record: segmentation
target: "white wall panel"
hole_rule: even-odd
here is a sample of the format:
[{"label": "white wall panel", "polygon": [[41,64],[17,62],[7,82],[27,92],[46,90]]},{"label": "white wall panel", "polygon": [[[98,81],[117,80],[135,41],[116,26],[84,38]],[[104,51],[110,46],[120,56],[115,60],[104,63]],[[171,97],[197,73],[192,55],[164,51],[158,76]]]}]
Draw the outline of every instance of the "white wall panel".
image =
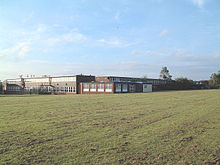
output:
[{"label": "white wall panel", "polygon": [[152,84],[143,84],[143,91],[144,93],[148,92],[152,92]]},{"label": "white wall panel", "polygon": [[44,83],[42,82],[46,83],[44,82],[49,83],[49,78],[29,78],[24,80],[26,81],[24,82],[28,82],[39,83],[37,82],[42,83]]},{"label": "white wall panel", "polygon": [[72,77],[54,77],[52,78],[52,82],[69,82],[76,81],[76,77],[74,76]]}]

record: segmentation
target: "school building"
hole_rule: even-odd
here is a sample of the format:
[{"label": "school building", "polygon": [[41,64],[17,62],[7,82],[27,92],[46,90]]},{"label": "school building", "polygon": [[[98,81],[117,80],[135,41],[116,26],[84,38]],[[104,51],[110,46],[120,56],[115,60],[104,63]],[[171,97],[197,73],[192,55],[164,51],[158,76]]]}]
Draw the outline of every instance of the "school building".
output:
[{"label": "school building", "polygon": [[22,78],[8,79],[3,82],[3,92],[6,94],[90,94],[113,93],[125,93],[146,92],[152,92],[152,88],[156,88],[156,86],[162,84],[166,84],[167,82],[166,80],[156,79],[124,77],[110,76],[97,76],[97,77],[90,75],[75,75],[71,76],[55,76],[57,77],[47,76],[40,77]]}]

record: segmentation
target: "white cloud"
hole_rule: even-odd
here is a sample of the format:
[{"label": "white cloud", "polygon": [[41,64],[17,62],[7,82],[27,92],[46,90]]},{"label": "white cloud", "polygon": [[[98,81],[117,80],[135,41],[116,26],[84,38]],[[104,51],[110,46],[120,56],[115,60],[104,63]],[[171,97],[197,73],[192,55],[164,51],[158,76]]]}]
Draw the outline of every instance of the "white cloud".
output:
[{"label": "white cloud", "polygon": [[166,29],[165,29],[159,33],[159,36],[162,37],[166,36],[170,31]]},{"label": "white cloud", "polygon": [[97,41],[103,45],[101,46],[119,47],[127,47],[132,45],[135,43],[129,43],[129,42],[118,39],[101,39],[97,40]]},{"label": "white cloud", "polygon": [[131,53],[131,55],[133,55],[137,54],[137,51],[136,50],[132,50]]},{"label": "white cloud", "polygon": [[35,14],[35,11],[32,11],[29,15],[25,15],[27,16],[22,20],[23,23],[27,23],[28,21],[32,20]]},{"label": "white cloud", "polygon": [[[86,64],[82,63],[64,62],[59,62],[43,61],[39,60],[29,61],[21,60],[23,61],[11,62],[7,62],[7,66],[5,70],[4,69],[4,73],[9,73],[5,75],[0,75],[2,80],[9,78],[18,77],[18,75],[36,75],[34,76],[49,75],[53,76],[60,75],[65,75],[84,74],[91,75],[89,74],[96,75],[104,75],[127,76],[142,76],[147,74],[150,76],[154,76],[153,73],[154,72],[158,73],[161,68],[156,64],[153,65],[139,64],[135,62],[131,61],[118,62],[114,63],[102,64]],[[60,66],[64,66],[61,69]]]},{"label": "white cloud", "polygon": [[[208,79],[211,74],[219,70],[220,62],[220,54],[211,55],[207,56],[196,56],[189,53],[183,50],[178,50],[167,55],[162,55],[160,60],[152,61],[147,62],[147,60],[142,62],[128,61],[119,61],[114,63],[92,64],[65,62],[41,61],[42,60],[27,61],[24,57],[24,60],[12,61],[5,60],[0,60],[0,65],[3,69],[0,79],[3,80],[7,78],[11,78],[16,77],[21,74],[26,75],[34,75],[38,76],[45,75],[68,75],[81,74],[104,75],[127,76],[135,76],[139,77],[143,76],[147,74],[149,78],[158,78],[158,76],[162,66],[167,66],[174,78],[179,77],[187,77],[191,79],[197,80],[202,79]],[[59,66],[63,66],[62,68]]]},{"label": "white cloud", "polygon": [[121,13],[117,12],[114,17],[115,20],[118,21],[120,16],[120,14]]},{"label": "white cloud", "polygon": [[204,8],[203,7],[207,0],[191,0],[193,4],[200,8]]},{"label": "white cloud", "polygon": [[30,51],[31,50],[30,47],[26,46],[25,46],[21,48],[18,54],[19,59],[20,58],[24,58]]},{"label": "white cloud", "polygon": [[5,57],[13,55],[18,57],[21,58],[25,57],[30,51],[29,42],[20,42],[18,43],[12,47],[7,49],[0,50],[0,57],[6,56]]},{"label": "white cloud", "polygon": [[48,44],[50,45],[54,45],[58,43],[66,43],[73,42],[75,43],[84,41],[89,40],[87,39],[89,38],[84,35],[78,32],[77,29],[74,29],[68,33],[61,35],[57,37],[51,38],[48,39]]},{"label": "white cloud", "polygon": [[44,32],[47,30],[47,26],[43,24],[39,24],[36,31],[39,33]]}]

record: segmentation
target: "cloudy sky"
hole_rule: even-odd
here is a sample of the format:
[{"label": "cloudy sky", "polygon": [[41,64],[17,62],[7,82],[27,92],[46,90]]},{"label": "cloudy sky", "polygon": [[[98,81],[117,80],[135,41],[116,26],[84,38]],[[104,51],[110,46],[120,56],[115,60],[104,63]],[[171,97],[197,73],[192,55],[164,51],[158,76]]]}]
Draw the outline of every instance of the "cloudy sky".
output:
[{"label": "cloudy sky", "polygon": [[211,73],[216,72],[220,69],[220,0],[120,0],[9,0],[0,0],[0,80],[16,77],[20,75],[63,75],[84,74],[103,75],[132,76],[158,78],[162,66],[167,66],[174,78],[179,77],[187,77],[194,80],[209,79]]}]

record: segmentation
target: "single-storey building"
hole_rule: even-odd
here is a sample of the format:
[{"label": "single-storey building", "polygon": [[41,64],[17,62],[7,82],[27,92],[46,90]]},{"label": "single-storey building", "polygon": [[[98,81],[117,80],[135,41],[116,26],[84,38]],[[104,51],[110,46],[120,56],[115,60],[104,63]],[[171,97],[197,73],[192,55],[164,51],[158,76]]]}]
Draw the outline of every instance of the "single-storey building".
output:
[{"label": "single-storey building", "polygon": [[138,82],[85,82],[84,83],[80,83],[80,93],[83,94],[103,94],[120,93],[133,93],[142,92],[140,93],[152,92],[152,84],[148,83]]},{"label": "single-storey building", "polygon": [[[147,92],[152,92],[152,82],[142,81],[140,80],[144,80],[140,78],[120,77],[109,76],[97,77],[89,75],[74,75],[72,76],[50,76],[34,77],[20,78],[12,79],[8,79],[3,82],[3,90],[5,94],[82,94],[99,93],[97,94],[106,93],[124,93]],[[164,81],[158,80],[158,82],[164,83]]]},{"label": "single-storey building", "polygon": [[62,76],[52,77],[48,76],[38,77],[25,78],[9,79],[5,80],[3,84],[4,84],[4,93],[7,94],[23,94],[34,93],[38,94],[42,93],[53,94],[79,94],[80,92],[80,83],[83,82],[88,82],[95,81],[95,76],[87,75],[74,75],[72,76]]}]

